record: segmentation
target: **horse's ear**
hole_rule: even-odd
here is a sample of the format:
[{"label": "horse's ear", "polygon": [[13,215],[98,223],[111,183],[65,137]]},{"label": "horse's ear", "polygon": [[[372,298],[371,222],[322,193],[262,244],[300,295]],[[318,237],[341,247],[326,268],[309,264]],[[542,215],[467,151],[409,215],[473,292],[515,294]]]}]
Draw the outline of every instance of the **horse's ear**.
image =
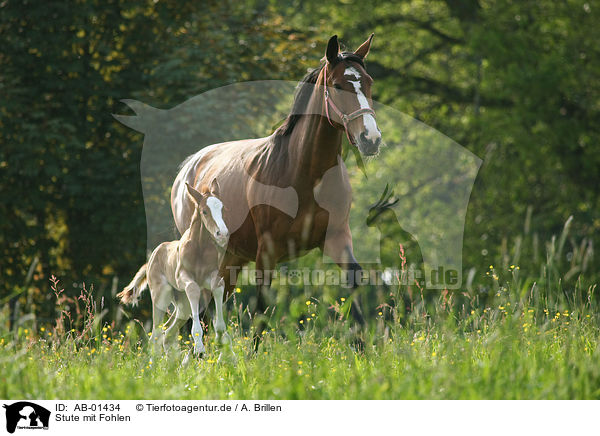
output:
[{"label": "horse's ear", "polygon": [[203,199],[203,195],[190,185],[186,182],[186,187],[189,195],[194,203],[199,204],[201,203]]},{"label": "horse's ear", "polygon": [[369,37],[354,53],[358,56],[363,59],[368,55],[373,37],[374,37],[374,33],[372,33]]},{"label": "horse's ear", "polygon": [[338,56],[339,50],[339,45],[337,37],[337,35],[333,35],[329,40],[326,52],[326,57],[328,62],[333,64],[336,60]]},{"label": "horse's ear", "polygon": [[210,188],[210,194],[213,196],[218,198],[220,193],[220,188],[218,182],[216,178],[214,178],[211,183]]}]

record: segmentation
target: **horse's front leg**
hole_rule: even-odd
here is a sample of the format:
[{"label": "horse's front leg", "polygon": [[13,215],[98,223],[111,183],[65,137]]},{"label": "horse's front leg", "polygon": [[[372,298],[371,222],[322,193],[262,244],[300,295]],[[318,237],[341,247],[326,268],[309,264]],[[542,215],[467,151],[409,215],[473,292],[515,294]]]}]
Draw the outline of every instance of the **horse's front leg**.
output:
[{"label": "horse's front leg", "polygon": [[224,279],[216,275],[211,281],[211,292],[212,292],[215,304],[215,317],[213,321],[213,325],[215,330],[215,341],[224,345],[231,345],[231,340],[226,331],[226,325],[223,313],[224,283]]},{"label": "horse's front leg", "polygon": [[[331,257],[342,270],[344,275],[344,283],[351,287],[352,289],[356,289],[359,285],[359,278],[362,268],[358,263],[354,255],[351,235],[348,225],[345,228],[338,231],[328,232],[324,246],[324,253]],[[365,322],[360,302],[360,296],[356,293],[352,301],[351,314],[357,323],[362,326]]]},{"label": "horse's front leg", "polygon": [[332,258],[335,263],[343,270],[346,275],[346,279],[345,283],[355,289],[358,285],[358,278],[362,268],[358,263],[354,255],[353,250],[352,238],[349,227],[347,226],[339,230],[334,230],[328,229],[323,249],[324,254]]},{"label": "horse's front leg", "polygon": [[266,312],[268,307],[267,302],[267,296],[271,285],[273,269],[275,265],[272,254],[267,250],[264,249],[264,245],[259,242],[259,248],[257,252],[256,262],[257,280],[257,284],[256,307],[254,313],[254,329],[253,345],[255,353],[258,349],[263,333],[267,327],[268,321]]},{"label": "horse's front leg", "polygon": [[[237,361],[231,345],[231,339],[227,333],[227,324],[225,323],[225,319],[223,315],[223,295],[225,292],[225,283],[222,277],[216,274],[211,281],[211,288],[214,300],[215,300],[215,318],[213,322],[213,325],[215,329],[215,343],[227,346],[229,356],[235,364]],[[219,354],[219,361],[220,359],[223,354]]]},{"label": "horse's front leg", "polygon": [[203,338],[203,330],[200,322],[199,311],[200,301],[202,294],[202,290],[191,275],[186,270],[180,270],[178,278],[178,287],[184,289],[190,304],[192,315],[192,335],[194,342],[194,353],[198,355],[205,352],[205,348],[202,340]]}]

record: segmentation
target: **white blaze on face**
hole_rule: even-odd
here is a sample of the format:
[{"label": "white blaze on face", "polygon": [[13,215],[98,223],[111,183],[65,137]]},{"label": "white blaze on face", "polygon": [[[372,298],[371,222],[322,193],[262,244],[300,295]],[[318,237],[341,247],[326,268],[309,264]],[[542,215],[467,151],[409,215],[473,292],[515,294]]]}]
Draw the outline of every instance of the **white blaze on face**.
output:
[{"label": "white blaze on face", "polygon": [[[374,117],[370,114],[363,114],[363,122],[365,129],[365,134],[366,138],[373,142],[381,136]],[[359,104],[361,109],[369,109],[370,107],[367,98],[362,92],[360,80],[348,80],[353,86],[357,96]],[[345,76],[351,76],[357,79],[360,79],[360,74],[354,67],[347,67],[344,73]]]},{"label": "white blaze on face", "polygon": [[228,237],[228,229],[223,219],[222,215],[223,203],[217,198],[213,196],[207,198],[206,203],[211,212],[213,219],[217,226],[219,230],[220,234],[217,239],[221,238],[223,239]]}]

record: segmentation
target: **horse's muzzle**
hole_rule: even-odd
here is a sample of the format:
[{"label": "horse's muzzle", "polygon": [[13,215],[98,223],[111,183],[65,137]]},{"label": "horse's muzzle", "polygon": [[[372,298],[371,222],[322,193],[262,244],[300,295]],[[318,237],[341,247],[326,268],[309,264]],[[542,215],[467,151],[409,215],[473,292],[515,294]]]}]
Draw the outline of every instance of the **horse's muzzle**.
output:
[{"label": "horse's muzzle", "polygon": [[366,156],[371,156],[376,155],[379,151],[379,147],[381,143],[381,136],[377,136],[374,140],[368,139],[364,131],[359,135],[358,147],[361,153]]}]

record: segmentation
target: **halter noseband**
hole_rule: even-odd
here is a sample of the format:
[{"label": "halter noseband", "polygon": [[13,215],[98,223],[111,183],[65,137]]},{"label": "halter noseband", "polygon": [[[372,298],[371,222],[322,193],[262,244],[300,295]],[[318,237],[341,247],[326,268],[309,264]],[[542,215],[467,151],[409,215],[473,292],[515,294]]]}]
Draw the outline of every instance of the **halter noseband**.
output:
[{"label": "halter noseband", "polygon": [[324,82],[323,86],[324,92],[325,110],[327,119],[332,126],[334,126],[329,114],[329,105],[341,120],[346,134],[351,145],[356,145],[349,135],[348,129],[348,125],[350,122],[364,114],[371,114],[375,119],[376,115],[375,112],[370,108],[361,108],[349,114],[344,114],[329,97],[329,93],[327,87],[327,63],[325,63],[324,72]]}]

